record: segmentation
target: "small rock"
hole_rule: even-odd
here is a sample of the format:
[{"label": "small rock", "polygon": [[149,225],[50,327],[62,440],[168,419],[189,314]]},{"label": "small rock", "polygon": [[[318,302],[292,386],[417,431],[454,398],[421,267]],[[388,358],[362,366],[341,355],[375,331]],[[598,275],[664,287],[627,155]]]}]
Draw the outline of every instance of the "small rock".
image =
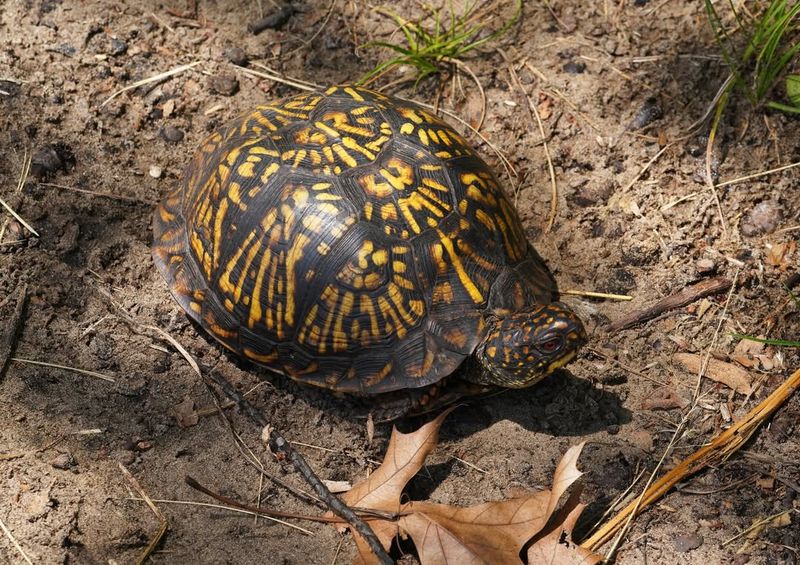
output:
[{"label": "small rock", "polygon": [[183,140],[184,136],[183,131],[173,126],[166,126],[161,129],[161,135],[165,140],[173,143],[177,143]]},{"label": "small rock", "polygon": [[226,96],[233,96],[239,89],[239,81],[232,75],[225,74],[227,75],[219,75],[212,78],[211,83],[211,87],[214,92]]},{"label": "small rock", "polygon": [[628,126],[627,130],[638,130],[643,128],[663,116],[663,111],[657,99],[653,97],[646,100]]},{"label": "small rock", "polygon": [[161,177],[162,175],[162,170],[159,166],[155,165],[151,165],[148,172],[151,177],[157,179]]},{"label": "small rock", "polygon": [[66,452],[67,453],[62,453],[53,458],[50,462],[51,466],[56,469],[63,470],[68,470],[73,467],[77,465],[77,463],[71,454],[72,453]]},{"label": "small rock", "polygon": [[686,534],[678,536],[675,540],[675,547],[676,551],[682,553],[690,551],[699,547],[702,545],[704,540],[702,536],[696,533]]},{"label": "small rock", "polygon": [[563,65],[563,71],[570,74],[583,74],[587,66],[583,63],[578,63],[571,61]]},{"label": "small rock", "polygon": [[783,211],[779,203],[774,200],[767,200],[759,203],[746,214],[740,226],[741,233],[746,236],[752,236],[771,233],[776,229],[783,216]]},{"label": "small rock", "polygon": [[230,62],[236,65],[241,66],[246,66],[249,61],[248,57],[245,51],[239,47],[231,46],[227,46],[223,51],[223,57]]},{"label": "small rock", "polygon": [[126,43],[118,38],[112,37],[111,39],[109,53],[113,56],[117,56],[122,55],[126,53],[128,48]]},{"label": "small rock", "polygon": [[30,172],[34,177],[43,178],[62,169],[66,169],[68,165],[74,164],[74,156],[70,148],[64,144],[60,143],[48,144],[42,147],[32,156]]},{"label": "small rock", "polygon": [[716,269],[716,266],[713,260],[709,259],[701,259],[695,264],[696,271],[698,275],[708,275],[713,274]]}]

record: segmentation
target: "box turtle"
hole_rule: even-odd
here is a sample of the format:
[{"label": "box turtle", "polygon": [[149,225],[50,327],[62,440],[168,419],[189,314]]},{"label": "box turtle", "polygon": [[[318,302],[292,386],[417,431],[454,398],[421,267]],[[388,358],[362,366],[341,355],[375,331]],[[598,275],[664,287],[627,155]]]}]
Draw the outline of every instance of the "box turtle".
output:
[{"label": "box turtle", "polygon": [[205,140],[187,167],[182,184],[164,198],[154,214],[153,259],[183,309],[225,347],[251,361],[302,382],[346,393],[372,395],[413,390],[421,400],[470,356],[481,369],[461,372],[447,382],[466,380],[482,387],[526,388],[572,359],[586,338],[582,323],[568,307],[556,300],[555,285],[542,260],[527,241],[519,217],[488,166],[457,132],[436,116],[410,102],[354,86],[338,86],[321,93],[305,93],[259,107],[221,128]]}]

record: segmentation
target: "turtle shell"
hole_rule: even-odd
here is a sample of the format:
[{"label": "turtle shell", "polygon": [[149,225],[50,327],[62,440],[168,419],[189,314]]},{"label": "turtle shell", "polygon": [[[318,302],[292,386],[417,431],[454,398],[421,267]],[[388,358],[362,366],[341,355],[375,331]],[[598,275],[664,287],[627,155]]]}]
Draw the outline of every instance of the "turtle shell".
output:
[{"label": "turtle shell", "polygon": [[322,93],[305,93],[256,108],[207,137],[187,167],[181,184],[164,198],[154,214],[153,259],[180,305],[221,344],[247,359],[300,381],[340,391],[367,395],[430,385],[451,374],[485,336],[488,319],[497,312],[515,311],[554,300],[554,284],[544,264],[526,240],[519,217],[489,167],[456,131],[441,119],[414,103],[357,87],[337,85]]}]

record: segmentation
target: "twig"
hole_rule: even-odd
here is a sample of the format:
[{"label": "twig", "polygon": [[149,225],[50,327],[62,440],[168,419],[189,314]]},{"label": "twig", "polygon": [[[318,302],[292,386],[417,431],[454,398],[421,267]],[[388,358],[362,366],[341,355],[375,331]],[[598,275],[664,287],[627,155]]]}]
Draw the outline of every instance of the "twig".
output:
[{"label": "twig", "polygon": [[23,284],[18,291],[16,304],[11,318],[7,325],[7,331],[0,346],[0,380],[1,382],[8,367],[15,348],[22,324],[24,314],[27,303],[27,285]]},{"label": "twig", "polygon": [[666,494],[675,484],[706,467],[721,463],[726,460],[743,445],[753,434],[800,386],[800,370],[797,370],[768,397],[741,419],[723,432],[707,445],[698,450],[653,484],[639,497],[592,535],[580,544],[584,548],[595,550],[611,539],[629,517],[636,515],[647,506],[652,504]]},{"label": "twig", "polygon": [[388,555],[371,529],[356,513],[338,498],[334,496],[314,472],[305,460],[278,431],[268,425],[266,419],[232,386],[223,378],[210,373],[209,378],[230,398],[236,402],[240,410],[263,430],[268,430],[269,442],[270,449],[274,452],[280,452],[289,460],[332,511],[347,521],[366,541],[381,563],[392,565],[393,561]]},{"label": "twig", "polygon": [[0,530],[1,528],[8,539],[9,539],[21,556],[25,561],[29,565],[33,565],[31,560],[17,541],[11,532],[0,518]]},{"label": "twig", "polygon": [[158,519],[160,524],[158,532],[151,540],[143,552],[136,561],[136,565],[141,565],[146,562],[148,558],[158,545],[168,529],[168,522],[162,512],[158,509],[133,475],[120,463],[117,463],[120,469],[133,487],[145,502]]},{"label": "twig", "polygon": [[731,288],[733,281],[724,277],[717,277],[712,279],[705,280],[686,288],[659,301],[653,305],[642,310],[633,312],[606,327],[609,332],[614,332],[651,319],[666,311],[681,307],[691,303],[698,299],[723,292]]},{"label": "twig", "polygon": [[101,103],[100,108],[102,108],[112,100],[121,94],[147,84],[160,81],[170,77],[174,76],[194,67],[200,63],[200,61],[196,61],[189,64],[181,65],[170,70],[135,82],[123,88],[116,91],[103,102]]},{"label": "twig", "polygon": [[15,357],[11,357],[10,361],[17,362],[66,370],[72,372],[89,376],[112,383],[116,382],[114,378],[97,372],[92,371],[69,366],[62,365],[46,362]]}]

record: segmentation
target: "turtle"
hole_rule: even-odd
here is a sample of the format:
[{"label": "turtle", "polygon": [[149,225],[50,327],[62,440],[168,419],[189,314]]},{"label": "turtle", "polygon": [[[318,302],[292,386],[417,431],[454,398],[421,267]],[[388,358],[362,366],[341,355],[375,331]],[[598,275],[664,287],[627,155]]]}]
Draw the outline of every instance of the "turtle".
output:
[{"label": "turtle", "polygon": [[[361,87],[341,84],[322,91],[307,92],[258,106],[207,136],[188,164],[180,183],[159,202],[154,214],[152,255],[172,294],[187,314],[223,346],[240,357],[301,382],[342,393],[381,399],[399,391],[409,396],[401,414],[429,403],[459,381],[468,391],[529,387],[573,359],[587,338],[579,316],[559,300],[555,281],[541,257],[527,240],[518,214],[490,167],[455,129],[419,104]],[[468,358],[475,362],[477,370],[456,371]]]}]

